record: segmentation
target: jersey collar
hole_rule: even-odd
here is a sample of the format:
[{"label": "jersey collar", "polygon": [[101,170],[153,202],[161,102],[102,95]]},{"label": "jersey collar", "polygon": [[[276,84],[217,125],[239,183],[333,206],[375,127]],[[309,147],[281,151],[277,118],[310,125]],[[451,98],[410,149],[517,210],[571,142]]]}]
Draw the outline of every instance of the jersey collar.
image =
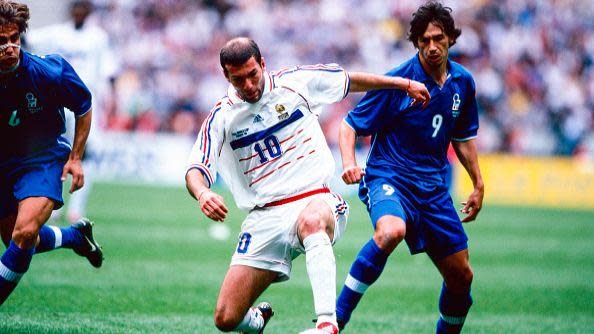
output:
[{"label": "jersey collar", "polygon": [[[419,58],[420,56],[418,52],[412,59],[415,78],[419,81],[424,83],[429,82],[434,82],[433,78],[428,75],[423,68]],[[447,67],[449,74],[452,78],[456,78],[460,77],[461,73],[449,58],[447,60]]]},{"label": "jersey collar", "polygon": [[[262,97],[271,92],[274,87],[273,79],[269,72],[265,71],[264,70],[263,75],[265,82],[264,90],[263,95]],[[233,104],[234,103],[238,103],[245,102],[239,95],[234,87],[230,84],[228,88],[227,95]]]}]

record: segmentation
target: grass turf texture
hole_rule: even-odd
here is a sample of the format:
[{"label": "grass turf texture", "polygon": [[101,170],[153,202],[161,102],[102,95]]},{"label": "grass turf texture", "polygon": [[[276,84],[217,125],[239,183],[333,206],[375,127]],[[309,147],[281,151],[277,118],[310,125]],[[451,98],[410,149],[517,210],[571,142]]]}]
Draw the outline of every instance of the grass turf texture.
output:
[{"label": "grass turf texture", "polygon": [[[15,292],[0,309],[0,333],[217,333],[212,317],[218,291],[234,249],[243,214],[234,208],[229,193],[225,195],[231,211],[228,221],[233,228],[232,238],[224,243],[208,238],[206,220],[184,189],[103,185],[95,186],[88,214],[96,222],[95,235],[104,248],[105,260],[103,268],[96,270],[68,249],[35,256],[30,269]],[[466,333],[591,333],[594,327],[594,212],[485,206],[479,221],[465,226],[469,235],[471,260],[475,273],[473,292],[475,302],[465,326]],[[380,280],[368,290],[345,333],[432,333],[437,316],[437,302],[441,281],[438,273],[425,255],[410,256],[402,244],[392,256]],[[311,290],[306,275],[304,260],[303,255],[295,260],[291,281],[271,286],[259,300],[269,300],[277,313],[267,328],[266,333],[294,333],[312,327],[313,309]],[[350,197],[351,217],[347,233],[335,248],[339,288],[358,250],[369,238],[372,232],[365,210],[358,200]]]}]

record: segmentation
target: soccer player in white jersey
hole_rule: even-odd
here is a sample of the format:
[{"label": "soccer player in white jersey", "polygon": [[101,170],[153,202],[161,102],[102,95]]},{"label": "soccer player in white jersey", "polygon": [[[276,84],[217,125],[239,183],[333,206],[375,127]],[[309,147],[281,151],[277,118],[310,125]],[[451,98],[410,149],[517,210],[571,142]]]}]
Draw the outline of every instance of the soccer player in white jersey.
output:
[{"label": "soccer player in white jersey", "polygon": [[238,245],[220,291],[214,317],[217,328],[223,331],[235,331],[249,333],[261,333],[273,313],[269,303],[262,303],[256,307],[250,307],[271,283],[289,279],[292,259],[300,253],[305,253],[307,272],[312,286],[317,323],[315,331],[322,333],[338,333],[335,309],[336,292],[335,261],[332,246],[345,231],[348,207],[342,198],[328,189],[327,184],[334,172],[334,160],[317,119],[325,105],[340,101],[350,92],[358,92],[376,89],[403,89],[418,102],[427,103],[431,97],[423,84],[400,77],[388,77],[364,73],[347,72],[336,64],[294,67],[276,72],[267,72],[264,59],[254,41],[247,38],[234,38],[221,49],[220,59],[226,79],[231,83],[227,95],[218,102],[204,122],[189,158],[186,179],[188,191],[199,202],[201,211],[212,220],[223,222],[228,211],[222,197],[209,189],[218,173],[229,187],[239,208],[250,212],[243,223]]},{"label": "soccer player in white jersey", "polygon": [[[93,127],[89,141],[84,162],[85,174],[85,187],[71,195],[68,205],[67,216],[69,221],[73,222],[85,215],[87,202],[93,183],[95,166],[93,162],[93,143],[98,142],[101,135],[102,102],[109,93],[119,67],[117,60],[110,47],[107,33],[99,26],[88,21],[93,9],[93,3],[88,0],[75,0],[70,3],[70,12],[71,20],[38,29],[32,29],[27,35],[27,42],[32,51],[40,54],[57,53],[66,59],[74,68],[87,85],[93,94]],[[71,113],[65,113],[69,118],[67,122],[67,136],[73,129],[74,120]]]}]

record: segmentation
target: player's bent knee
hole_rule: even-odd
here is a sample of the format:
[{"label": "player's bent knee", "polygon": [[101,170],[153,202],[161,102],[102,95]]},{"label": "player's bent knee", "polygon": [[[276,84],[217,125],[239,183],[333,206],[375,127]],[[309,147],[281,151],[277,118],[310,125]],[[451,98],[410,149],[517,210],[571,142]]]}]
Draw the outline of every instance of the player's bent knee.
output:
[{"label": "player's bent knee", "polygon": [[316,233],[320,231],[327,231],[329,227],[326,223],[322,218],[320,214],[314,212],[308,213],[301,216],[298,222],[299,232],[300,230],[300,235],[304,237],[311,234]]},{"label": "player's bent knee", "polygon": [[215,311],[214,317],[215,325],[220,331],[227,332],[233,331],[239,324],[243,318],[243,315],[239,316],[228,311],[228,309],[224,307],[218,307]]},{"label": "player's bent knee", "polygon": [[389,253],[391,253],[396,247],[404,238],[406,233],[406,228],[404,224],[401,219],[395,217],[389,216],[384,216],[378,220],[376,226],[376,230],[374,234],[374,238],[380,249],[381,249]]}]

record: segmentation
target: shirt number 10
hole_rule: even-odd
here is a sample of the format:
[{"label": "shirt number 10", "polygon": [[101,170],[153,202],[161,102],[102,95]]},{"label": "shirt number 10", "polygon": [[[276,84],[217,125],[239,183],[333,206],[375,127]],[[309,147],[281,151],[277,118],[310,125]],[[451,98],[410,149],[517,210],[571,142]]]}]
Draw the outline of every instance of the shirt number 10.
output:
[{"label": "shirt number 10", "polygon": [[257,142],[254,147],[260,159],[260,163],[264,163],[269,160],[265,153],[267,151],[270,158],[275,158],[281,155],[282,153],[281,147],[279,142],[277,138],[273,135],[272,135],[264,139],[264,143],[265,149]]}]

